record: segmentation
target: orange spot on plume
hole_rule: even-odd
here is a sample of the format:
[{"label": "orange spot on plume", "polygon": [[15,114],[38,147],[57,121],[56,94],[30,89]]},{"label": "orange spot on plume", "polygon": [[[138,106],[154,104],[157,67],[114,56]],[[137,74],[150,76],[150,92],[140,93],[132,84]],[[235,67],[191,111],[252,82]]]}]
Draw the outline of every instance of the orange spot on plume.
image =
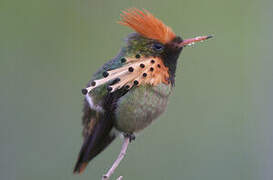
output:
[{"label": "orange spot on plume", "polygon": [[88,163],[83,163],[80,167],[79,172],[77,173],[81,174],[85,169]]},{"label": "orange spot on plume", "polygon": [[121,20],[119,24],[130,27],[138,33],[147,38],[157,40],[162,43],[164,44],[169,42],[173,40],[176,36],[175,34],[170,27],[166,26],[163,22],[155,17],[149,12],[146,10],[141,11],[141,10],[134,8],[132,8],[122,12],[121,16]]}]

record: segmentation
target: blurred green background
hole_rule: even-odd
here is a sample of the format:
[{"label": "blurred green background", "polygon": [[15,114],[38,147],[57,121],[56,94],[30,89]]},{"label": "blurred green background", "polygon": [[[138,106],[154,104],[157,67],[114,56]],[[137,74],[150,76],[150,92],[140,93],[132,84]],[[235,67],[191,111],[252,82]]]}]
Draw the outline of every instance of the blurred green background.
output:
[{"label": "blurred green background", "polygon": [[81,175],[73,175],[72,170],[82,143],[81,132],[81,110],[83,97],[80,90],[101,65],[116,55],[123,44],[123,40],[131,30],[116,24],[121,10],[130,7],[146,8],[171,27],[178,34],[188,38],[198,35],[214,34],[215,38],[206,42],[198,44],[193,48],[186,48],[180,57],[175,90],[166,113],[151,126],[138,136],[136,141],[129,146],[128,154],[113,176],[123,175],[125,180],[137,180],[141,179],[158,180],[180,179],[187,180],[273,180],[273,141],[272,123],[273,109],[273,50],[273,21],[272,0],[205,0],[172,0],[168,1],[122,0],[109,1],[79,0],[23,0],[0,0],[0,120],[0,180],[99,180],[118,155],[122,140],[118,139],[89,165],[86,172]]}]

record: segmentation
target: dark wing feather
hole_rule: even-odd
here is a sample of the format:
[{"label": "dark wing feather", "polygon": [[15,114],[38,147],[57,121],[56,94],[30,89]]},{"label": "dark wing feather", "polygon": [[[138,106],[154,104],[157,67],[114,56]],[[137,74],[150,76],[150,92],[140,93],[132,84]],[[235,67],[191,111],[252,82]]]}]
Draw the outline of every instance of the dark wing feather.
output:
[{"label": "dark wing feather", "polygon": [[83,112],[82,121],[83,129],[82,134],[85,141],[87,137],[91,134],[93,129],[95,125],[98,120],[97,115],[97,111],[90,108],[87,101],[86,100],[85,98],[83,108]]},{"label": "dark wing feather", "polygon": [[76,164],[74,169],[74,173],[81,173],[85,168],[89,161],[91,160],[98,154],[102,151],[115,139],[115,135],[110,133],[113,127],[113,120],[112,116],[108,113],[101,113],[94,110],[90,108],[87,102],[85,100],[84,109],[83,122],[84,128],[83,130],[84,142],[78,157],[78,160]]}]

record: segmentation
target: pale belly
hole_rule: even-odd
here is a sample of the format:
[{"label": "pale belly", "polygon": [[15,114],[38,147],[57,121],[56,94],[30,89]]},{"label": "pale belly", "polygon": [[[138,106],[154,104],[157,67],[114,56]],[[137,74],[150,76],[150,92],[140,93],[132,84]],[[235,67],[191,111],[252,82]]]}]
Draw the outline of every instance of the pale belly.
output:
[{"label": "pale belly", "polygon": [[168,98],[171,92],[171,86],[169,85],[162,84],[156,87],[144,86],[138,87],[132,90],[124,96],[117,102],[115,127],[120,131],[130,133],[138,132],[146,127],[155,119],[162,114],[165,110],[168,102]]}]

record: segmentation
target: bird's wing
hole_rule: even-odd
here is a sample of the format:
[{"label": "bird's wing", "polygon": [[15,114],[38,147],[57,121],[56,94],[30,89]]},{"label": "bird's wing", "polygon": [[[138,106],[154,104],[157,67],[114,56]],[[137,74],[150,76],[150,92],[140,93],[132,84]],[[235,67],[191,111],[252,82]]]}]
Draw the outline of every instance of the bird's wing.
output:
[{"label": "bird's wing", "polygon": [[83,132],[84,142],[78,157],[78,160],[76,164],[74,169],[74,173],[82,173],[85,168],[90,160],[91,160],[98,154],[102,151],[114,140],[115,136],[115,135],[110,133],[113,127],[113,120],[110,114],[109,113],[105,113],[99,112],[93,109],[91,109],[87,101],[85,101],[84,104],[83,115],[82,119],[83,125]]}]

